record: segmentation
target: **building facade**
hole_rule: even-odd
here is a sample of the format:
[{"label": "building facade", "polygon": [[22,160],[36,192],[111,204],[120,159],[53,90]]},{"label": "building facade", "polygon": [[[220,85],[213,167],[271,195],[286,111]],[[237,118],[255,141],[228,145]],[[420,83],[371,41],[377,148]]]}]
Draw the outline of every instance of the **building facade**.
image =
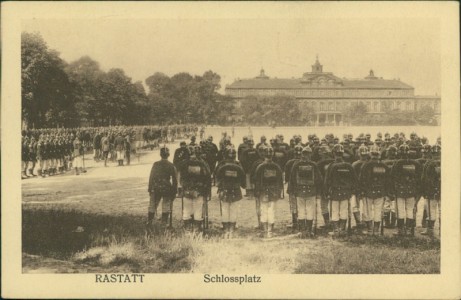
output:
[{"label": "building facade", "polygon": [[372,69],[364,79],[351,79],[339,78],[332,73],[323,71],[323,67],[317,58],[311,72],[305,72],[301,78],[286,79],[270,78],[262,69],[259,76],[251,79],[239,79],[226,86],[225,93],[233,98],[236,102],[237,112],[243,101],[250,101],[249,96],[265,96],[284,95],[293,97],[299,101],[300,107],[303,112],[315,112],[315,117],[312,125],[342,125],[346,121],[343,115],[347,107],[361,102],[366,105],[368,114],[382,114],[389,110],[397,109],[401,111],[416,111],[424,106],[428,106],[435,110],[437,124],[440,122],[441,96],[415,96],[414,87],[395,79],[391,80],[380,78],[375,76]]}]

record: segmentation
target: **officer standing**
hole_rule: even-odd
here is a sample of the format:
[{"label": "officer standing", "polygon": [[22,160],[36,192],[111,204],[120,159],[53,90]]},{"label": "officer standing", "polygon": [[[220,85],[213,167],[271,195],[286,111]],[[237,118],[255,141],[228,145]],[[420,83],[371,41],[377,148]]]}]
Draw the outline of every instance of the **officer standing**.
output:
[{"label": "officer standing", "polygon": [[[355,173],[358,178],[360,177],[361,169],[365,163],[369,160],[370,156],[369,148],[363,144],[358,148],[359,160],[352,163],[353,168]],[[361,186],[359,185],[357,193],[357,200],[352,203],[351,202],[353,214],[358,228],[361,224],[360,207],[360,203],[366,204],[365,193]],[[367,214],[368,210],[363,211],[363,217],[365,220],[369,220],[369,216]],[[371,228],[368,229],[371,230]]]},{"label": "officer standing", "polygon": [[180,141],[180,148],[176,149],[174,154],[173,163],[175,165],[176,169],[179,169],[179,165],[180,165],[182,161],[187,160],[189,157],[189,151],[187,147],[186,142],[182,141],[181,143]]},{"label": "officer standing", "polygon": [[[178,170],[179,183],[179,187],[182,191],[184,197],[182,217],[186,230],[191,229],[195,231],[201,231],[204,218],[203,205],[209,193],[209,190],[211,186],[210,173],[208,167],[205,163],[198,158],[199,151],[198,146],[188,146],[189,158],[181,163]],[[194,216],[194,220],[192,220],[192,215]]]},{"label": "officer standing", "polygon": [[319,169],[315,163],[311,160],[312,150],[308,145],[302,149],[301,159],[294,162],[290,172],[290,198],[292,193],[297,202],[298,222],[299,230],[301,233],[301,237],[308,237],[312,236],[312,227],[314,218],[317,219],[317,199],[319,199],[322,192],[322,177]]},{"label": "officer standing", "polygon": [[117,138],[115,138],[114,143],[118,164],[118,166],[123,166],[123,164],[125,157],[125,139],[123,138],[121,133],[119,131]]},{"label": "officer standing", "polygon": [[[422,157],[416,159],[424,169],[424,167],[427,161],[429,161],[431,158],[432,147],[428,144],[424,144],[421,149]],[[427,217],[428,217],[427,213],[427,209],[428,209],[426,205],[428,202],[423,197],[423,202],[425,203],[422,221],[422,227],[425,228],[427,227]]]},{"label": "officer standing", "polygon": [[[324,179],[326,175],[326,171],[328,167],[334,160],[331,155],[331,152],[328,146],[324,145],[325,146],[317,147],[317,154],[319,158],[317,165],[319,169],[323,179]],[[330,225],[330,216],[331,212],[328,207],[329,201],[328,197],[324,189],[321,198],[321,211],[325,226],[327,229]],[[316,144],[315,141],[316,140],[314,136],[314,148]],[[312,157],[314,157],[314,149],[313,151]],[[317,141],[318,143],[318,138]]]},{"label": "officer standing", "polygon": [[246,179],[244,170],[236,161],[236,151],[230,147],[226,153],[226,162],[216,170],[216,176],[222,219],[223,228],[225,232],[224,235],[225,238],[232,238],[236,225],[238,213],[238,203],[242,198],[241,188],[246,188]]},{"label": "officer standing", "polygon": [[423,169],[422,182],[424,189],[424,193],[427,204],[427,213],[429,218],[426,230],[420,233],[424,235],[433,236],[434,225],[438,214],[439,218],[439,226],[441,223],[441,164],[440,158],[441,156],[441,146],[437,144],[432,147],[432,158],[427,161]]},{"label": "officer standing", "polygon": [[75,175],[79,175],[79,168],[81,172],[82,170],[83,172],[83,156],[82,158],[83,152],[83,146],[81,141],[78,135],[77,135],[73,143],[73,157],[74,155],[73,165],[75,169]]},{"label": "officer standing", "polygon": [[410,229],[412,235],[414,235],[414,230],[416,223],[414,212],[416,208],[417,202],[421,194],[420,188],[422,169],[421,165],[415,160],[408,158],[409,150],[409,146],[406,144],[402,144],[399,148],[401,158],[395,162],[391,171],[392,187],[393,196],[396,196],[397,220],[397,224],[398,230],[395,235],[406,235],[406,229]]},{"label": "officer standing", "polygon": [[272,148],[266,147],[264,150],[264,162],[257,167],[255,174],[255,197],[257,197],[260,203],[261,209],[261,222],[263,226],[266,238],[272,237],[275,219],[276,202],[280,199],[283,187],[283,182],[282,171],[278,165],[272,161],[272,159],[274,152]]},{"label": "officer standing", "polygon": [[149,179],[148,190],[150,197],[148,212],[148,219],[147,226],[151,226],[155,216],[160,200],[163,200],[162,205],[162,210],[161,221],[163,225],[166,225],[170,217],[170,223],[172,220],[172,204],[177,192],[177,179],[176,170],[173,164],[167,159],[170,155],[169,149],[165,146],[160,149],[161,160],[154,163],[151,170]]},{"label": "officer standing", "polygon": [[336,160],[327,167],[325,178],[325,188],[326,194],[330,199],[332,221],[334,229],[333,234],[336,235],[341,235],[345,232],[350,208],[350,200],[355,196],[358,185],[358,181],[352,165],[345,162],[342,158],[344,151],[343,145],[338,144],[333,147],[333,153]]},{"label": "officer standing", "polygon": [[371,160],[364,163],[361,169],[359,179],[360,185],[365,197],[363,205],[367,213],[365,213],[368,232],[374,234],[379,231],[381,223],[383,206],[384,204],[384,198],[388,193],[390,182],[390,169],[384,163],[379,160],[380,154],[379,146],[375,145],[370,147]]}]

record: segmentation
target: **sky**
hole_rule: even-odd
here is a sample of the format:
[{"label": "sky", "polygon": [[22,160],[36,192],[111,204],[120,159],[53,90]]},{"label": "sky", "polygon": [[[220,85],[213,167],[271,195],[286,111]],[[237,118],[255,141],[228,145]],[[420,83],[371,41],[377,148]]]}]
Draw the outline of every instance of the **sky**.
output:
[{"label": "sky", "polygon": [[22,24],[23,31],[40,33],[50,48],[58,51],[64,60],[71,62],[85,55],[99,62],[102,69],[106,71],[112,68],[122,68],[133,81],[143,81],[157,71],[171,76],[179,72],[188,72],[194,75],[201,75],[209,69],[221,75],[222,93],[225,86],[238,78],[251,78],[257,76],[261,68],[265,69],[266,75],[279,78],[300,78],[304,72],[310,72],[317,54],[325,72],[331,72],[341,78],[364,78],[372,68],[376,76],[386,79],[398,79],[415,87],[415,95],[440,95],[441,84],[440,25],[437,19],[421,18],[348,18],[239,19],[235,18],[221,19],[94,19],[42,19],[24,20]]}]

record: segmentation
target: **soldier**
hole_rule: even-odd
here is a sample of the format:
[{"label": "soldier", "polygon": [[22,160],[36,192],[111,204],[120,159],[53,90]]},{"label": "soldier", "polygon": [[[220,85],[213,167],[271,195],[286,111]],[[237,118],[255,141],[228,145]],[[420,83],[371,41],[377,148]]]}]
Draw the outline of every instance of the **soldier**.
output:
[{"label": "soldier", "polygon": [[101,153],[100,155],[101,147],[101,136],[98,130],[95,135],[93,139],[94,157],[94,159],[97,163],[100,159]]},{"label": "soldier", "polygon": [[[354,217],[356,223],[357,229],[362,226],[361,222],[360,209],[360,203],[366,204],[365,193],[360,184],[357,191],[357,199],[351,203]],[[365,163],[369,160],[370,157],[369,148],[363,144],[358,148],[359,159],[352,164],[355,173],[358,178],[360,177],[361,169]],[[368,218],[367,214],[368,210],[365,210],[363,214],[364,219],[367,220]]]},{"label": "soldier", "polygon": [[421,195],[420,186],[422,168],[420,164],[415,160],[408,158],[409,148],[408,144],[402,144],[399,148],[401,158],[395,162],[391,170],[392,188],[392,194],[396,197],[397,217],[397,223],[398,231],[394,234],[399,235],[406,235],[406,229],[409,228],[412,236],[414,235],[414,230],[416,223],[415,216],[417,201]]},{"label": "soldier", "polygon": [[[397,217],[396,219],[395,203],[395,199],[388,194],[385,198],[384,209],[383,207],[384,222],[383,226],[386,228],[395,228]],[[387,149],[385,153],[385,159],[381,161],[387,166],[389,170],[391,170],[396,160],[397,154],[397,149],[394,145],[390,145]]]},{"label": "soldier", "polygon": [[244,136],[242,140],[244,141],[238,146],[237,154],[237,158],[240,162],[241,160],[241,156],[244,150],[248,148],[248,137],[246,136]]},{"label": "soldier", "polygon": [[125,138],[124,145],[125,153],[125,157],[127,161],[127,165],[130,165],[131,150],[131,146],[130,137],[128,134]]},{"label": "soldier", "polygon": [[218,148],[213,142],[213,138],[210,134],[205,142],[204,147],[205,147],[204,151],[206,155],[205,159],[210,169],[210,172],[213,174],[215,170],[217,159]]},{"label": "soldier", "polygon": [[179,168],[179,164],[180,165],[182,161],[187,160],[189,157],[189,151],[187,147],[186,142],[182,141],[181,143],[180,141],[180,148],[176,149],[174,154],[173,163],[178,171]]},{"label": "soldier", "polygon": [[251,169],[253,164],[258,160],[259,156],[257,150],[253,147],[254,143],[253,139],[249,138],[247,142],[248,144],[248,148],[243,151],[240,162],[246,175],[246,194],[245,196],[249,197],[253,196],[253,189],[254,187],[251,181]]},{"label": "soldier", "polygon": [[107,132],[106,132],[101,139],[101,144],[102,154],[104,161],[104,166],[107,167],[107,161],[110,151],[110,143]]},{"label": "soldier", "polygon": [[73,157],[74,155],[73,165],[75,169],[75,175],[79,175],[79,168],[81,172],[82,171],[83,165],[83,156],[82,158],[83,152],[83,146],[81,141],[78,135],[77,135],[73,143]]},{"label": "soldier", "polygon": [[[182,191],[184,197],[182,217],[186,229],[191,228],[195,231],[201,231],[201,226],[204,219],[203,216],[203,205],[209,193],[209,190],[211,186],[209,170],[205,163],[198,158],[197,155],[199,151],[198,147],[190,146],[188,147],[189,153],[189,158],[179,165],[178,176],[179,186]],[[192,221],[192,214],[194,217],[194,221]]]},{"label": "soldier", "polygon": [[365,198],[364,204],[366,221],[368,232],[374,234],[378,232],[381,224],[383,204],[384,204],[384,198],[388,193],[390,181],[390,169],[384,163],[379,160],[380,152],[379,146],[375,145],[370,148],[371,160],[364,163],[360,171],[359,180],[361,187],[361,191],[363,191]]},{"label": "soldier", "polygon": [[196,137],[195,135],[191,137],[190,140],[189,146],[194,146],[198,145],[196,143]]},{"label": "soldier", "polygon": [[238,211],[238,201],[242,199],[242,193],[240,188],[246,188],[246,181],[244,169],[236,162],[236,151],[231,148],[226,152],[226,161],[220,168],[216,170],[216,176],[222,219],[223,228],[225,232],[225,238],[232,238],[236,226]]},{"label": "soldier", "polygon": [[292,216],[292,224],[288,226],[292,228],[293,231],[297,230],[298,220],[298,213],[296,195],[293,189],[292,185],[290,181],[291,173],[293,165],[301,159],[303,148],[301,145],[296,145],[293,152],[294,158],[288,161],[285,165],[284,174],[285,172],[285,183],[287,183],[287,193],[289,196],[289,201],[290,209]]},{"label": "soldier", "polygon": [[265,232],[265,236],[268,238],[272,237],[275,219],[275,214],[276,202],[281,198],[281,194],[283,187],[283,182],[282,171],[278,165],[272,161],[272,159],[274,152],[272,148],[268,147],[264,149],[264,162],[257,167],[255,174],[255,197],[257,197],[260,203],[261,209],[261,221]]},{"label": "soldier", "polygon": [[27,170],[29,158],[29,139],[27,136],[23,136],[25,137],[22,137],[21,150],[22,171],[22,179],[28,178],[27,174]]},{"label": "soldier", "polygon": [[166,225],[170,217],[170,221],[172,224],[172,204],[177,192],[177,179],[176,170],[173,164],[167,159],[170,155],[169,149],[166,147],[161,147],[160,152],[161,160],[154,163],[151,170],[149,180],[148,191],[150,195],[150,199],[148,211],[148,219],[147,226],[151,226],[154,219],[160,200],[163,200],[162,205],[162,210],[161,221],[163,225]]},{"label": "soldier", "polygon": [[344,152],[343,145],[338,144],[333,147],[333,153],[336,160],[327,167],[325,178],[325,188],[326,194],[330,199],[332,221],[334,229],[333,234],[336,235],[342,235],[345,231],[348,218],[350,222],[349,212],[350,208],[349,207],[351,198],[355,197],[358,185],[358,181],[352,165],[343,161],[342,156]]},{"label": "soldier", "polygon": [[268,145],[266,141],[266,137],[263,135],[262,137],[261,135],[260,141],[256,146],[255,148],[258,150],[260,148],[258,147],[265,146],[267,147]]},{"label": "soldier", "polygon": [[441,163],[440,159],[441,151],[441,147],[439,144],[435,144],[432,148],[432,158],[427,161],[423,168],[422,181],[424,196],[426,200],[427,212],[429,219],[427,223],[427,227],[425,231],[421,232],[421,234],[430,236],[432,238],[434,226],[438,214],[439,218],[439,228],[441,223]]},{"label": "soldier", "polygon": [[278,135],[275,140],[274,154],[273,161],[277,164],[278,164],[281,170],[284,170],[286,162],[287,162],[288,158],[288,151],[290,148],[290,146],[282,141],[284,139],[283,135]]},{"label": "soldier", "polygon": [[[328,146],[323,146],[318,148],[318,152],[319,160],[317,163],[317,165],[323,178],[325,178],[327,168],[334,160],[332,157],[331,152]],[[327,229],[330,225],[330,213],[328,208],[329,200],[324,190],[321,196],[321,211],[325,226]],[[312,155],[314,155],[314,150]]]},{"label": "soldier", "polygon": [[297,202],[298,220],[298,226],[301,233],[301,237],[308,237],[312,236],[312,229],[314,217],[317,221],[317,199],[319,199],[322,192],[322,178],[319,169],[315,163],[311,160],[312,150],[308,145],[302,149],[301,159],[295,162],[291,169],[289,178],[291,191],[290,196],[293,194]]},{"label": "soldier", "polygon": [[121,133],[119,132],[117,136],[114,141],[114,146],[116,151],[116,155],[118,163],[118,166],[123,166],[123,164],[125,157],[125,139],[123,138]]},{"label": "soldier", "polygon": [[[424,169],[424,167],[426,162],[431,159],[431,155],[432,149],[431,145],[427,144],[424,144],[421,149],[421,151],[422,157],[416,159],[420,164]],[[427,209],[428,209],[426,205],[428,202],[424,199],[423,198],[423,203],[425,203],[423,214],[422,223],[422,227],[425,228],[427,227]]]}]

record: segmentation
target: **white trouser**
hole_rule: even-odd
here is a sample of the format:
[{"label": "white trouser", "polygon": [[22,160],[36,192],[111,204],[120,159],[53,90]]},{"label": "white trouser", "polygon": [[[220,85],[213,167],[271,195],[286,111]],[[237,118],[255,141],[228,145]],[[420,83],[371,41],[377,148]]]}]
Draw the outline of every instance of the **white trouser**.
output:
[{"label": "white trouser", "polygon": [[183,215],[183,220],[189,220],[191,219],[191,215],[194,215],[194,220],[199,221],[203,220],[203,208],[204,198],[203,196],[199,196],[195,198],[184,198]]},{"label": "white trouser", "polygon": [[[426,209],[428,213],[428,217],[429,217],[431,221],[436,221],[437,217],[437,215],[440,215],[440,200],[438,200],[430,199],[432,200],[426,199],[425,205],[425,209]],[[428,207],[428,203],[430,203],[430,212],[428,208]]]},{"label": "white trouser", "polygon": [[38,162],[40,171],[41,170],[47,169],[48,165],[47,167],[47,160],[41,159],[43,160],[39,160]]},{"label": "white trouser", "polygon": [[339,221],[339,219],[345,220],[348,219],[348,204],[349,200],[345,199],[340,201],[334,200],[331,201],[331,220],[334,221]]},{"label": "white trouser", "polygon": [[261,222],[265,223],[266,222],[270,224],[274,224],[275,223],[275,219],[276,201],[269,201],[267,196],[261,196],[259,200],[260,200],[261,210]]},{"label": "white trouser", "polygon": [[356,212],[360,212],[360,202],[363,201],[363,198],[359,198],[358,200],[355,196],[352,196],[350,200],[351,209],[353,213]]},{"label": "white trouser", "polygon": [[79,168],[83,167],[83,157],[81,156],[77,156],[75,157],[74,158],[73,163],[73,167],[75,168]]},{"label": "white trouser", "polygon": [[368,221],[381,222],[383,205],[384,201],[384,197],[380,197],[382,198],[370,199],[372,198],[366,198],[366,202],[364,204],[365,209],[367,217],[365,220]]},{"label": "white trouser", "polygon": [[229,202],[227,202],[221,201],[222,209],[222,221],[223,223],[228,222],[233,222],[233,223],[237,222],[237,219],[239,207],[239,201]]},{"label": "white trouser", "polygon": [[414,197],[411,197],[407,198],[398,198],[396,199],[397,203],[397,218],[400,219],[414,219],[413,212],[413,211],[415,204],[415,199]]},{"label": "white trouser", "polygon": [[296,197],[297,205],[298,216],[298,220],[313,220],[316,212],[315,205],[316,207],[316,202],[317,200],[315,194],[314,196],[302,197]]}]

